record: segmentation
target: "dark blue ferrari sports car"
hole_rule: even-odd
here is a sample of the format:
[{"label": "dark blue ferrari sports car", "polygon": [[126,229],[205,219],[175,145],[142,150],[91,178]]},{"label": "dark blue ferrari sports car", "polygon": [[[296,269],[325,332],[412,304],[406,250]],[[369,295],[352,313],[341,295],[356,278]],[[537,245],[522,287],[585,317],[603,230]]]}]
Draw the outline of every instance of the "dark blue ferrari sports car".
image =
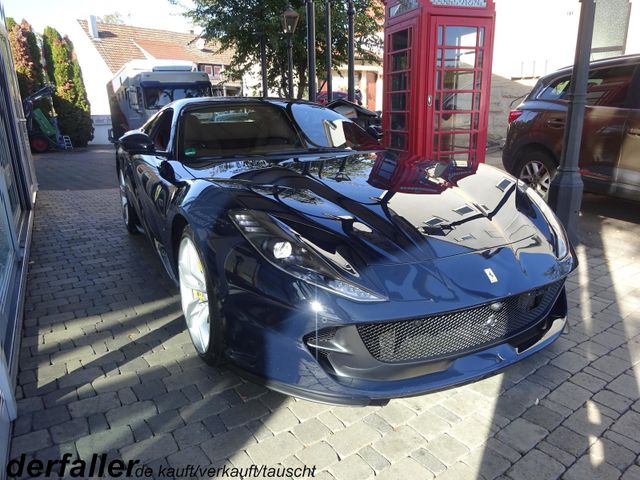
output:
[{"label": "dark blue ferrari sports car", "polygon": [[117,164],[124,220],[129,233],[145,232],[169,274],[179,285],[186,325],[198,354],[211,365],[224,360],[275,390],[320,402],[363,405],[381,403],[390,398],[414,395],[479,379],[530,355],[556,340],[566,326],[567,302],[563,283],[577,263],[560,222],[536,192],[503,171],[468,160],[435,161],[405,157],[383,149],[363,129],[337,113],[315,104],[272,99],[197,98],[177,101],[162,109],[140,129],[126,133],[117,144]]}]

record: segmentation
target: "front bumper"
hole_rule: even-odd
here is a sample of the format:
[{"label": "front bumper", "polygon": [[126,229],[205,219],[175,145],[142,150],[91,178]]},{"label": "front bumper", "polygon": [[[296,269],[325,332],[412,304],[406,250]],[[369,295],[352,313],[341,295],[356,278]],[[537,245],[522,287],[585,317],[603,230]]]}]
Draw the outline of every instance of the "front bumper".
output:
[{"label": "front bumper", "polygon": [[[389,363],[376,360],[360,339],[350,335],[358,335],[354,324],[335,327],[346,337],[329,343],[324,339],[287,330],[287,326],[304,324],[300,318],[293,318],[273,304],[270,309],[273,319],[286,315],[290,318],[283,323],[274,321],[272,326],[265,329],[265,323],[270,323],[270,316],[261,308],[261,318],[244,319],[244,323],[251,320],[254,325],[261,324],[261,330],[246,331],[241,336],[242,340],[252,343],[253,347],[245,343],[243,348],[230,349],[230,358],[244,375],[282,393],[322,403],[349,405],[362,405],[383,404],[391,398],[413,396],[471,382],[490,375],[529,356],[552,343],[560,336],[566,325],[567,305],[564,287],[554,297],[554,301],[534,323],[511,336],[489,346],[434,360]],[[316,320],[318,326],[323,320]]]}]

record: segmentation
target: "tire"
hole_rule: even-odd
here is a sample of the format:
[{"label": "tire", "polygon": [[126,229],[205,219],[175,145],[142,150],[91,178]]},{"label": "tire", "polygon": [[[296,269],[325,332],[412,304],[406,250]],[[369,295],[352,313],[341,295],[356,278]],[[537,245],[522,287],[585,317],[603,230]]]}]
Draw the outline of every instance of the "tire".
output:
[{"label": "tire", "polygon": [[128,233],[134,235],[139,233],[138,225],[139,223],[137,215],[128,198],[124,176],[121,169],[118,169],[118,173],[119,187],[123,220]]},{"label": "tire", "polygon": [[220,301],[212,282],[197,241],[191,227],[187,226],[183,231],[178,247],[178,276],[180,287],[181,304],[188,331],[194,346],[201,359],[210,365],[218,365],[222,360],[224,348],[224,328],[225,322]]},{"label": "tire", "polygon": [[32,152],[37,153],[45,153],[49,150],[50,142],[48,138],[43,135],[36,134],[30,137],[29,141]]},{"label": "tire", "polygon": [[557,165],[553,158],[547,153],[541,150],[525,150],[519,153],[514,168],[514,175],[539,193],[545,200],[547,197],[551,181],[557,169]]}]

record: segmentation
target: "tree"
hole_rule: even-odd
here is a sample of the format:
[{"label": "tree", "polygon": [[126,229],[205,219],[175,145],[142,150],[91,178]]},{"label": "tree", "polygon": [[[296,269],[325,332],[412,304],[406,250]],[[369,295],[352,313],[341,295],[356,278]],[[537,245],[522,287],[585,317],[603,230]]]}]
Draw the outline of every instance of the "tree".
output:
[{"label": "tree", "polygon": [[9,17],[6,24],[11,26],[9,33],[9,40],[17,76],[21,96],[24,98],[43,86],[44,82],[43,71],[43,67],[40,58],[40,49],[38,45],[36,36],[31,26],[25,19],[19,24]]},{"label": "tree", "polygon": [[97,17],[97,21],[101,23],[114,24],[118,25],[122,25],[125,23],[122,14],[117,11],[112,13]]},{"label": "tree", "polygon": [[73,49],[73,45],[67,37],[62,38],[58,32],[52,27],[46,27],[43,34],[43,47],[45,59],[47,66],[47,75],[56,88],[53,102],[58,118],[58,125],[62,133],[69,136],[74,146],[85,146],[93,137],[93,128],[90,113],[90,108],[82,76],[81,70]]},{"label": "tree", "polygon": [[[276,88],[283,97],[286,93],[287,44],[280,22],[280,17],[288,2],[284,0],[266,0],[257,2],[253,0],[192,0],[193,7],[185,12],[185,16],[202,28],[204,38],[217,41],[220,45],[219,51],[234,51],[231,64],[226,72],[228,76],[239,78],[260,63],[259,45],[263,34],[266,41],[269,85]],[[356,55],[367,62],[378,62],[382,43],[379,19],[383,18],[383,6],[379,0],[355,0]],[[298,98],[302,98],[307,80],[306,13],[304,0],[292,0],[291,5],[300,15],[300,21],[293,39],[294,75],[297,79]],[[346,2],[332,2],[332,43],[331,47],[334,67],[347,63],[347,19]],[[316,13],[317,37],[316,44],[318,77],[326,77],[325,56],[327,45],[324,29],[326,14],[324,2],[316,2]],[[169,0],[176,4],[178,0]]]}]

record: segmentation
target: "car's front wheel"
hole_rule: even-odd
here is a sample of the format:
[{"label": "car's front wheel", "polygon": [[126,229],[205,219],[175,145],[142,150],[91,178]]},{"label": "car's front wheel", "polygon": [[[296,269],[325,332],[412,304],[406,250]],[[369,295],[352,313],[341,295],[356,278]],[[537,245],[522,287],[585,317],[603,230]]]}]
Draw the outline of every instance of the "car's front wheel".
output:
[{"label": "car's front wheel", "polygon": [[200,357],[206,362],[212,365],[219,363],[222,355],[223,336],[223,318],[220,303],[208,275],[207,270],[191,227],[186,227],[180,240],[178,256],[178,273],[182,308],[190,337]]},{"label": "car's front wheel", "polygon": [[544,152],[539,150],[527,150],[520,154],[515,170],[519,179],[538,192],[542,197],[546,199],[554,175],[557,167],[551,156]]}]

